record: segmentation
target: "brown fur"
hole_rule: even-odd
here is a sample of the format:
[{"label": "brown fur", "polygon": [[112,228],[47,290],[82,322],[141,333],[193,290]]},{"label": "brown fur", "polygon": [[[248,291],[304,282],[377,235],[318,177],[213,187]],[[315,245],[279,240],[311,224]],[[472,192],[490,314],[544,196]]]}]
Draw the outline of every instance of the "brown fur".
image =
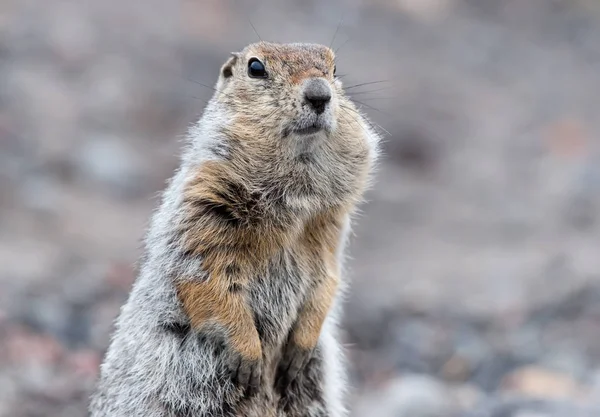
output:
[{"label": "brown fur", "polygon": [[232,294],[228,281],[217,278],[202,282],[183,281],[177,285],[178,295],[183,305],[185,312],[189,316],[192,326],[201,331],[205,325],[216,323],[226,329],[232,347],[245,358],[251,360],[261,359],[262,351],[258,334],[254,325],[252,313],[246,304],[242,293],[238,291]]},{"label": "brown fur", "polygon": [[[337,308],[331,312],[340,283],[341,245],[345,242],[354,208],[360,201],[377,153],[378,136],[344,92],[341,81],[334,75],[335,53],[325,46],[312,44],[278,44],[259,42],[233,54],[222,67],[215,91],[200,120],[190,129],[189,142],[179,169],[165,193],[146,240],[146,253],[139,279],[124,310],[104,368],[102,382],[92,408],[96,417],[123,415],[165,416],[344,417],[343,404],[343,354],[336,336]],[[249,65],[256,59],[263,63],[266,73]]]},{"label": "brown fur", "polygon": [[[324,64],[314,59],[314,56],[310,56],[287,45],[260,44],[256,49],[256,53],[264,58],[266,61],[281,65],[281,69],[287,69],[292,84],[298,84],[308,77],[332,76],[332,70],[335,58],[333,52],[327,47],[313,53],[322,59]],[[311,68],[306,65],[308,63],[313,64]]]},{"label": "brown fur", "polygon": [[[332,303],[339,279],[335,264],[335,252],[342,220],[350,211],[365,186],[368,166],[347,164],[350,168],[359,170],[356,183],[346,185],[352,192],[343,209],[335,205],[311,218],[280,208],[282,196],[266,191],[265,183],[297,178],[298,182],[303,180],[302,166],[285,165],[285,170],[272,164],[283,154],[280,133],[269,123],[275,123],[270,114],[261,114],[261,97],[254,97],[253,92],[243,85],[238,85],[233,92],[224,85],[221,100],[241,102],[252,99],[256,104],[250,113],[245,113],[244,108],[235,115],[232,125],[225,132],[230,140],[231,155],[227,161],[206,162],[188,183],[184,196],[184,204],[187,214],[180,228],[182,243],[189,253],[202,258],[202,265],[208,276],[209,283],[193,284],[185,281],[178,286],[180,299],[194,327],[202,327],[206,321],[215,321],[229,329],[236,346],[245,346],[242,337],[256,339],[256,333],[243,299],[243,292],[233,293],[229,290],[233,284],[243,289],[252,278],[263,271],[268,261],[276,252],[285,248],[293,248],[303,269],[311,271],[315,284],[295,326],[292,339],[303,348],[312,348],[316,345],[322,324]],[[289,81],[289,88],[293,88],[308,77],[333,77],[334,56],[331,50],[323,47],[307,53],[286,45],[258,44],[246,51],[246,57],[259,56],[276,73]],[[356,161],[364,161],[367,148],[362,141],[353,142],[346,139],[325,144],[333,155]],[[349,106],[341,94],[339,134],[352,139],[361,128],[350,111],[343,111],[344,105]],[[235,71],[235,66],[244,54],[234,54],[222,68],[226,75]],[[254,341],[248,343],[252,348],[244,348],[246,353],[256,355],[259,350]]]},{"label": "brown fur", "polygon": [[[255,358],[260,352],[260,345],[252,317],[252,313],[245,304],[241,291],[231,291],[232,285],[243,289],[251,278],[259,273],[274,252],[286,247],[294,247],[298,259],[302,267],[314,276],[315,286],[307,300],[293,332],[293,339],[301,348],[312,349],[316,345],[322,324],[328,312],[335,294],[339,280],[335,257],[341,224],[348,211],[335,208],[319,215],[307,222],[301,235],[296,223],[291,218],[284,224],[278,224],[253,217],[251,208],[244,206],[246,194],[237,195],[228,188],[236,180],[232,172],[227,172],[227,164],[210,162],[206,164],[190,183],[185,195],[185,200],[189,207],[191,219],[196,221],[183,232],[185,246],[193,253],[203,257],[203,268],[209,273],[209,281],[200,283],[185,281],[178,284],[178,294],[193,326],[199,329],[212,320],[229,330],[233,346],[240,347],[239,353]],[[199,211],[207,204],[218,205],[231,210],[231,218],[239,220],[230,225]]]},{"label": "brown fur", "polygon": [[339,284],[339,271],[337,270],[335,257],[341,225],[345,212],[338,210],[332,210],[321,215],[309,222],[300,241],[300,247],[304,248],[304,256],[300,257],[314,276],[314,285],[302,309],[292,332],[292,340],[298,347],[308,350],[315,348],[318,341],[322,325],[329,311]]},{"label": "brown fur", "polygon": [[[342,225],[360,198],[368,177],[370,148],[364,139],[359,115],[333,77],[334,55],[329,48],[315,46],[308,50],[286,45],[259,43],[233,55],[222,68],[216,100],[235,110],[228,124],[220,127],[227,140],[227,158],[204,162],[187,181],[183,198],[184,218],[178,225],[180,242],[189,255],[200,258],[205,278],[181,277],[177,285],[178,296],[193,327],[199,330],[211,325],[222,326],[229,336],[230,346],[246,359],[255,360],[261,358],[261,343],[247,298],[248,289],[254,280],[266,273],[270,260],[284,251],[293,257],[303,275],[310,277],[305,298],[288,337],[287,351],[311,352],[317,345],[323,324],[333,303],[340,282],[338,262],[336,258]],[[304,79],[320,76],[328,80],[336,94],[331,108],[338,125],[319,145],[321,149],[313,162],[301,162],[286,142],[284,121],[294,116],[293,99],[300,94]],[[260,85],[245,75],[246,61],[257,56],[274,76],[268,90],[258,91]],[[289,198],[300,203],[295,209]]]},{"label": "brown fur", "polygon": [[185,208],[187,212],[186,219],[181,228],[184,245],[190,253],[202,257],[203,269],[211,276],[227,276],[228,268],[238,272],[241,282],[264,267],[266,261],[275,251],[289,243],[295,232],[293,221],[289,219],[263,218],[260,196],[252,194],[246,187],[244,180],[231,169],[230,164],[218,162],[208,162],[199,170],[197,175],[190,181],[184,195]]}]

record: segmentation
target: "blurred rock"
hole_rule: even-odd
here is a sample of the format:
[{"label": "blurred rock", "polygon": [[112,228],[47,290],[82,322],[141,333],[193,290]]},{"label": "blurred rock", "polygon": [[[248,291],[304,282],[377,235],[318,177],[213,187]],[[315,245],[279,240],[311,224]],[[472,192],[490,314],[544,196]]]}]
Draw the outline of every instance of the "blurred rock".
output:
[{"label": "blurred rock", "polygon": [[106,186],[117,195],[124,195],[135,193],[140,185],[144,183],[145,179],[143,173],[142,163],[138,155],[121,140],[117,137],[108,135],[99,135],[86,142],[76,155],[76,163],[79,170],[83,175]]},{"label": "blurred rock", "polygon": [[552,399],[579,399],[588,396],[588,390],[568,375],[533,366],[520,368],[507,375],[502,382],[502,390],[530,397]]},{"label": "blurred rock", "polygon": [[440,382],[425,375],[410,375],[406,374],[390,381],[385,386],[378,388],[376,392],[366,395],[352,414],[357,417],[369,416],[378,417],[445,417],[451,414],[458,408],[450,390]]},{"label": "blurred rock", "polygon": [[176,166],[181,136],[200,113],[213,88],[217,73],[226,55],[255,39],[249,19],[265,40],[333,42],[339,74],[375,124],[386,130],[377,178],[355,227],[346,277],[352,282],[344,319],[350,354],[356,416],[537,417],[596,417],[600,415],[600,256],[600,120],[597,116],[600,62],[600,9],[596,0],[412,0],[276,2],[187,1],[179,7],[163,0],[130,1],[4,0],[0,23],[0,417],[78,417],[85,414],[89,393],[116,317],[135,277],[140,241],[159,192]]},{"label": "blurred rock", "polygon": [[28,208],[35,212],[42,214],[49,214],[56,215],[59,208],[59,203],[60,193],[58,184],[50,179],[37,177],[25,180],[20,191],[22,194],[22,199],[27,208]]},{"label": "blurred rock", "polygon": [[526,399],[515,397],[496,397],[472,409],[459,414],[460,417],[518,417],[522,416],[547,417],[595,417],[600,410],[600,408],[593,406],[577,405],[566,402],[554,401],[546,401]]},{"label": "blurred rock", "polygon": [[457,405],[457,408],[464,411],[473,409],[482,402],[486,401],[486,396],[481,389],[474,385],[470,384],[464,384],[460,385],[455,385],[448,387]]},{"label": "blurred rock", "polygon": [[101,362],[101,356],[98,352],[91,350],[84,350],[71,353],[68,355],[67,360],[68,366],[70,366],[76,374],[93,379],[97,378],[99,374],[99,369]]},{"label": "blurred rock", "polygon": [[584,378],[589,371],[589,366],[586,361],[585,356],[576,349],[551,349],[543,354],[539,360],[540,365],[552,370],[572,376],[575,378]]},{"label": "blurred rock", "polygon": [[471,372],[469,361],[467,358],[459,356],[452,356],[443,365],[441,373],[444,379],[454,381],[463,381],[468,380]]}]

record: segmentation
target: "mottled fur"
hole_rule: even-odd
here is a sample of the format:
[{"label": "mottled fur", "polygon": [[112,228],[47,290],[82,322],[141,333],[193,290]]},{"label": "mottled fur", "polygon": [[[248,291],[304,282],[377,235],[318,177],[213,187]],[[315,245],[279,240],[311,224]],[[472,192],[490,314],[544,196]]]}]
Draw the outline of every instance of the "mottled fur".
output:
[{"label": "mottled fur", "polygon": [[[333,76],[334,54],[328,47],[308,44],[275,44],[260,42],[232,56],[222,68],[216,92],[198,123],[191,130],[181,166],[169,185],[146,238],[146,251],[139,275],[117,321],[115,332],[101,370],[101,377],[90,407],[92,417],[190,417],[219,416],[336,417],[345,415],[342,398],[344,384],[343,355],[336,334],[342,256],[352,213],[364,190],[377,152],[378,137],[344,93],[340,81]],[[307,80],[317,77],[326,80],[333,93],[324,115],[316,117],[303,100],[302,91]],[[254,56],[264,63],[270,77],[263,80],[247,76],[248,60]],[[315,122],[318,117],[323,130],[310,136],[294,133]]]}]

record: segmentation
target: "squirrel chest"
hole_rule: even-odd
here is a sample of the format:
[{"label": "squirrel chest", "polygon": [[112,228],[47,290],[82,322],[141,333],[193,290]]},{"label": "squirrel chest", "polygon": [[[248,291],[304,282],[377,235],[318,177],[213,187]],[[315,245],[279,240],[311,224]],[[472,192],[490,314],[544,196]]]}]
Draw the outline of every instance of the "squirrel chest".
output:
[{"label": "squirrel chest", "polygon": [[[249,285],[248,301],[254,314],[254,321],[262,343],[266,346],[276,347],[284,342],[283,338],[288,334],[298,319],[301,311],[312,302],[315,291],[325,282],[332,281],[332,286],[336,286],[337,278],[332,264],[328,265],[326,248],[313,248],[314,252],[321,252],[317,257],[307,258],[305,253],[298,254],[296,250],[282,250],[271,259],[265,273],[254,278]],[[331,288],[323,297],[333,298],[335,288]],[[329,305],[333,300],[321,300],[325,304]]]}]

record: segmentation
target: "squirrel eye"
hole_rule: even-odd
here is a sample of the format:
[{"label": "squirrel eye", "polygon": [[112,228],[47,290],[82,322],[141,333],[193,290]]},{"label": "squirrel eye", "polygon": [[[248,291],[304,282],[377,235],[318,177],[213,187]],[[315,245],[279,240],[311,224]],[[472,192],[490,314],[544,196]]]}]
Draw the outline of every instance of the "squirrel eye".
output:
[{"label": "squirrel eye", "polygon": [[334,66],[333,73],[334,77],[336,74],[336,72],[337,68],[335,64]]},{"label": "squirrel eye", "polygon": [[251,58],[248,64],[248,75],[252,78],[267,78],[267,73],[265,68],[263,64],[256,58]]}]

